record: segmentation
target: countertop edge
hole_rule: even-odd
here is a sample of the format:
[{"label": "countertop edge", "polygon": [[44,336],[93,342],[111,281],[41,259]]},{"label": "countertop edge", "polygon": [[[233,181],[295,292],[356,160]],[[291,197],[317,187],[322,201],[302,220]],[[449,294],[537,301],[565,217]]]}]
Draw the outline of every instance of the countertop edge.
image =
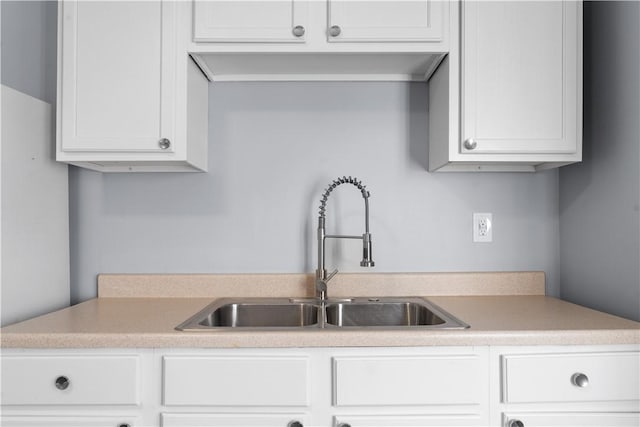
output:
[{"label": "countertop edge", "polygon": [[345,332],[328,332],[321,330],[310,332],[263,332],[259,335],[248,333],[234,333],[224,337],[224,333],[191,333],[187,335],[174,333],[146,333],[142,339],[141,334],[105,333],[75,333],[45,334],[37,333],[3,334],[0,344],[0,349],[54,349],[159,348],[290,348],[335,347],[421,347],[444,346],[531,346],[554,345],[640,345],[640,329],[614,329],[612,330],[575,330],[468,332],[463,335],[443,331],[423,332],[411,332],[403,336],[387,331]]}]

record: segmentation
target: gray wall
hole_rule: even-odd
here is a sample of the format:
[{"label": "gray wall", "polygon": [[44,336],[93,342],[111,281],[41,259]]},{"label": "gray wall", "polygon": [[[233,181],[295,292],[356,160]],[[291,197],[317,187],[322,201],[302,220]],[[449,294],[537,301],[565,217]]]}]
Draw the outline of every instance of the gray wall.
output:
[{"label": "gray wall", "polygon": [[[371,229],[374,240],[375,272],[421,271],[546,270],[550,294],[558,294],[559,249],[558,236],[558,171],[533,174],[429,174],[427,170],[427,85],[397,83],[219,83],[209,85],[210,172],[205,174],[105,174],[72,168],[70,178],[72,240],[72,301],[79,301],[95,296],[97,273],[222,272],[312,272],[315,268],[315,232],[318,201],[327,182],[339,175],[353,175],[363,180],[371,192]],[[353,186],[336,189],[329,200],[328,232],[362,233],[362,199]],[[472,212],[492,212],[495,224],[493,244],[471,243]],[[328,260],[343,271],[359,270],[360,250],[357,240],[336,247]]]},{"label": "gray wall", "polygon": [[562,297],[571,301],[640,321],[640,85],[640,2],[586,2],[585,7],[585,57],[584,160],[582,164],[562,168],[560,174],[560,242]]},{"label": "gray wall", "polygon": [[[75,302],[95,296],[95,275],[101,272],[301,272],[314,270],[314,231],[318,199],[326,183],[338,175],[357,175],[370,188],[376,271],[526,270],[537,269],[547,271],[549,292],[563,297],[632,318],[639,318],[638,165],[638,3],[585,2],[585,163],[575,166],[555,171],[533,174],[427,174],[425,86],[417,84],[385,83],[220,84],[210,85],[210,174],[106,175],[70,168],[72,263],[72,297]],[[56,2],[2,1],[2,83],[48,102],[55,103]],[[348,233],[361,231],[361,200],[354,189],[340,188],[329,201],[329,229]],[[488,245],[471,243],[471,212],[493,211],[495,223],[495,242]],[[359,251],[355,244],[336,247],[330,259],[344,271],[357,270]],[[601,225],[604,216],[611,218],[606,228]]]},{"label": "gray wall", "polygon": [[1,10],[1,82],[5,85],[44,101],[55,106],[56,95],[57,5],[56,1],[11,1],[1,0],[0,4]]}]

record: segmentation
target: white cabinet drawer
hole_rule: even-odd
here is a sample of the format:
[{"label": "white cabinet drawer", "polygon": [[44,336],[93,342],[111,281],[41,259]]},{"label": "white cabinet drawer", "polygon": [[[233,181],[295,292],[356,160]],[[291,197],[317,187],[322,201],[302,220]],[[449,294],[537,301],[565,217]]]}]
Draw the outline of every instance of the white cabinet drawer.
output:
[{"label": "white cabinet drawer", "polygon": [[122,356],[9,356],[2,357],[2,405],[139,405],[139,360],[137,356],[122,355]]},{"label": "white cabinet drawer", "polygon": [[486,421],[482,420],[478,415],[459,415],[461,414],[449,415],[444,414],[438,415],[397,415],[369,415],[365,416],[359,415],[347,415],[335,417],[333,426],[338,427],[346,424],[351,427],[420,427],[471,426],[475,427],[489,425]]},{"label": "white cabinet drawer", "polygon": [[200,357],[188,356],[166,356],[164,360],[164,385],[163,393],[165,405],[247,406],[285,406],[302,407],[309,405],[309,362],[307,357],[299,356]]},{"label": "white cabinet drawer", "polygon": [[143,426],[139,419],[129,416],[116,416],[112,415],[98,416],[81,416],[33,415],[31,416],[4,416],[0,418],[0,425],[6,427],[111,427],[128,426],[132,427]]},{"label": "white cabinet drawer", "polygon": [[[640,399],[640,352],[620,352],[618,353],[584,353],[564,354],[502,355],[503,382],[502,401],[508,403],[610,401],[627,401]],[[575,376],[581,374],[585,376],[581,378],[587,381],[581,386],[576,384]]]},{"label": "white cabinet drawer", "polygon": [[553,413],[511,413],[503,414],[503,421],[502,426],[507,427],[514,421],[520,421],[525,427],[626,427],[637,427],[640,423],[640,413],[617,413],[613,412],[583,413],[576,412],[570,413]]},{"label": "white cabinet drawer", "polygon": [[304,43],[305,39],[304,33],[297,37],[293,32],[294,27],[299,26],[307,29],[307,0],[269,1],[240,2],[231,0],[223,1],[194,1],[193,25],[194,29],[194,42],[240,42],[271,43],[275,42]]},{"label": "white cabinet drawer", "polygon": [[473,354],[444,354],[440,355],[420,355],[401,357],[334,357],[333,362],[334,388],[334,406],[418,405],[480,404],[486,394],[487,380],[485,375],[486,369],[481,356]]},{"label": "white cabinet drawer", "polygon": [[162,421],[162,427],[193,427],[197,426],[218,427],[286,427],[296,421],[305,424],[305,416],[298,414],[266,414],[262,413],[258,414],[213,414],[165,413],[161,415]]}]

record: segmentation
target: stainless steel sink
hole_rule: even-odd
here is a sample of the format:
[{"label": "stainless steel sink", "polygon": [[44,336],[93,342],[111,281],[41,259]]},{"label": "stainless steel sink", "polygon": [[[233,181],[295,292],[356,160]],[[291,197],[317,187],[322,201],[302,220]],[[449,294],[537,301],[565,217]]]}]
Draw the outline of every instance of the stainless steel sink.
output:
[{"label": "stainless steel sink", "polygon": [[185,331],[190,330],[209,330],[213,328],[296,328],[317,326],[319,317],[318,312],[319,306],[311,302],[290,300],[291,299],[259,298],[253,299],[226,299],[220,300],[210,305],[180,325],[176,329]]},{"label": "stainless steel sink", "polygon": [[373,328],[390,329],[418,328],[433,329],[463,329],[470,326],[423,298],[410,297],[404,298],[388,298],[365,298],[329,299],[323,303],[315,299],[264,298],[221,299],[211,304],[175,328],[182,331],[202,331],[233,328],[237,329],[278,330],[308,328],[346,329],[369,329]]},{"label": "stainless steel sink", "polygon": [[326,324],[341,327],[367,327],[406,327],[453,328],[465,329],[468,325],[431,303],[421,298],[358,298],[346,303],[331,303],[326,306]]}]

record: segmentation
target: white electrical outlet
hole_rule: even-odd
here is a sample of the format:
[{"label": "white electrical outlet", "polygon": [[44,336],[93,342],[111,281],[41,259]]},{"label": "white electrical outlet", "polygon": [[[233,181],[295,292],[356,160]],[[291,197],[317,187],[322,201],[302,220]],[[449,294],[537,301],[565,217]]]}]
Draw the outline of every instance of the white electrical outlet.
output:
[{"label": "white electrical outlet", "polygon": [[492,242],[492,228],[493,230],[492,213],[473,213],[473,242],[483,242],[485,243]]}]

